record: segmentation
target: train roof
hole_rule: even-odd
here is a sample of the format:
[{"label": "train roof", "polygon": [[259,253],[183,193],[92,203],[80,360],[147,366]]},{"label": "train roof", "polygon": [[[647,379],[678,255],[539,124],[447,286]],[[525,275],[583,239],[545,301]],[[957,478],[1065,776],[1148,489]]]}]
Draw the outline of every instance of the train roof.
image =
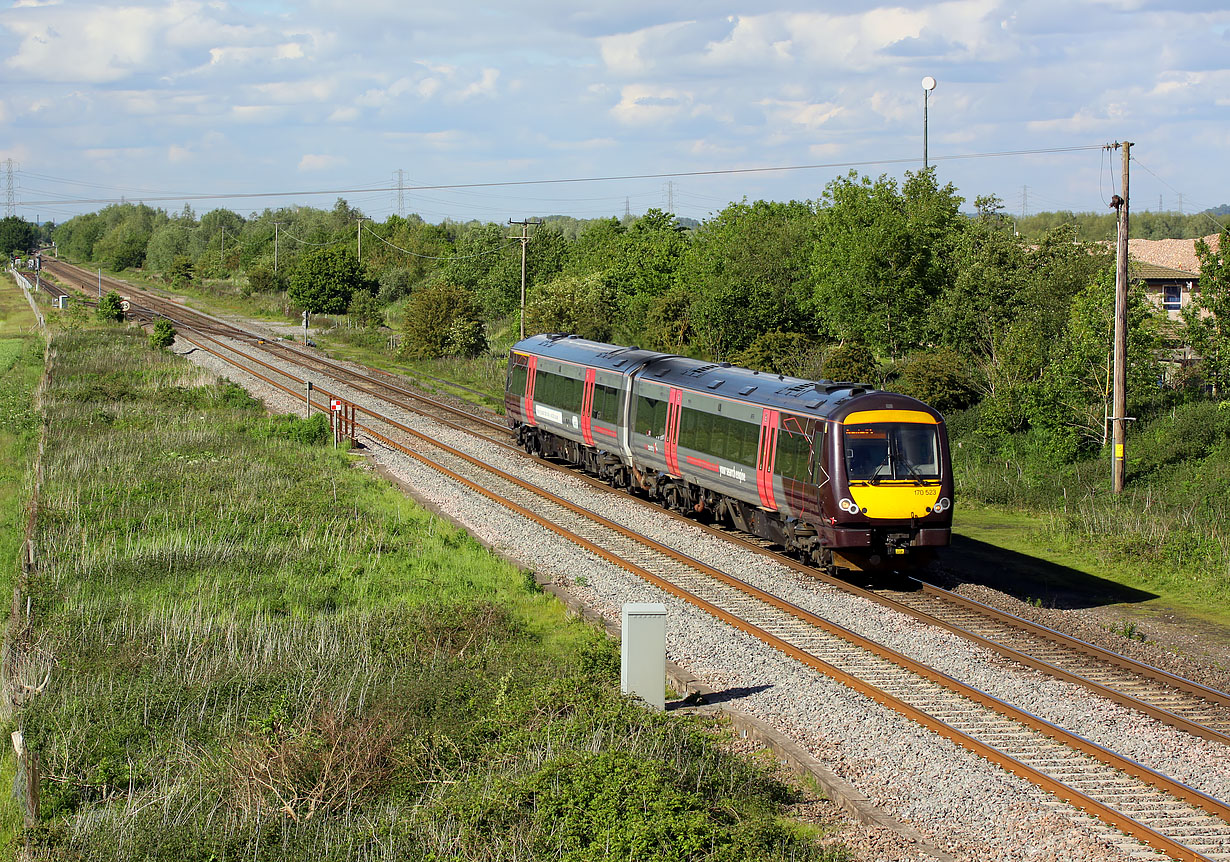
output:
[{"label": "train roof", "polygon": [[548,334],[532,336],[518,343],[511,349],[628,373],[643,366],[638,379],[740,400],[776,409],[839,420],[851,411],[865,409],[919,409],[943,419],[934,409],[912,397],[879,390],[868,384],[844,381],[817,381],[751,370],[724,362],[718,363],[587,340],[571,335]]},{"label": "train roof", "polygon": [[672,355],[638,348],[614,345],[590,340],[574,335],[552,333],[530,336],[512,346],[511,350],[532,354],[628,373],[647,362],[671,357]]},{"label": "train roof", "polygon": [[646,380],[698,391],[710,391],[717,395],[744,400],[776,409],[827,416],[854,397],[880,393],[871,385],[851,382],[816,381],[742,368],[726,362],[718,363],[673,356],[654,361],[640,376]]}]

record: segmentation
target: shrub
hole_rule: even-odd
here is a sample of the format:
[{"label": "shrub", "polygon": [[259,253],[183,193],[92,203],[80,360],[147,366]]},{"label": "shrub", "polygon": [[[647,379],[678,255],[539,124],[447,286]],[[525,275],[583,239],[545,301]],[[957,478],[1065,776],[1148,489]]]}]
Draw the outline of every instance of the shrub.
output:
[{"label": "shrub", "polygon": [[976,402],[978,393],[973,381],[966,371],[964,359],[953,350],[943,348],[916,354],[898,366],[898,376],[894,389],[923,401],[941,412],[963,409]]},{"label": "shrub", "polygon": [[731,362],[736,365],[775,374],[798,375],[814,349],[814,345],[806,335],[794,332],[772,331],[758,336],[747,348],[732,355]]},{"label": "shrub", "polygon": [[192,285],[195,269],[191,257],[182,254],[174,256],[170,266],[164,275],[173,288],[182,289]]},{"label": "shrub", "polygon": [[821,366],[821,374],[824,379],[836,381],[857,381],[874,382],[878,377],[878,367],[873,352],[865,345],[855,342],[850,342],[832,347],[823,358]]},{"label": "shrub", "polygon": [[247,270],[248,283],[253,293],[273,293],[283,289],[285,280],[281,275],[276,273],[269,267],[263,264],[255,264]]},{"label": "shrub", "polygon": [[284,414],[268,417],[262,422],[252,427],[249,433],[257,439],[275,438],[289,440],[307,445],[326,445],[332,441],[332,434],[328,417],[321,413],[317,413],[307,419],[291,414]]},{"label": "shrub", "polygon": [[156,321],[148,337],[149,344],[152,349],[163,349],[169,347],[174,342],[176,335],[176,330],[169,320],[161,319]]},{"label": "shrub", "polygon": [[[441,282],[416,292],[407,304],[404,318],[405,334],[402,344],[402,354],[407,358],[436,358],[447,355],[476,355],[483,327],[476,301],[466,288]],[[485,350],[485,338],[481,342]]]},{"label": "shrub", "polygon": [[352,296],[347,311],[352,320],[361,327],[372,328],[378,327],[383,321],[381,306],[376,298],[369,290],[358,290]]},{"label": "shrub", "polygon": [[97,311],[98,319],[118,322],[124,320],[124,313],[121,305],[122,299],[118,294],[112,291],[103,296],[98,302]]}]

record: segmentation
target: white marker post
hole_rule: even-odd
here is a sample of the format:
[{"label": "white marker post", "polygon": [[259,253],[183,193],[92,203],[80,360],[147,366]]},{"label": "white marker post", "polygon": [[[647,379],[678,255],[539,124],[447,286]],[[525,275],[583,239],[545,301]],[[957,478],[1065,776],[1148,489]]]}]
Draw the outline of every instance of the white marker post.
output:
[{"label": "white marker post", "polygon": [[625,603],[622,608],[621,673],[621,693],[637,696],[658,709],[665,709],[665,635],[666,605],[659,603]]},{"label": "white marker post", "polygon": [[339,441],[339,434],[340,428],[338,418],[343,406],[343,402],[339,399],[332,399],[330,403],[331,426],[333,433],[333,442],[334,448],[337,448]]}]

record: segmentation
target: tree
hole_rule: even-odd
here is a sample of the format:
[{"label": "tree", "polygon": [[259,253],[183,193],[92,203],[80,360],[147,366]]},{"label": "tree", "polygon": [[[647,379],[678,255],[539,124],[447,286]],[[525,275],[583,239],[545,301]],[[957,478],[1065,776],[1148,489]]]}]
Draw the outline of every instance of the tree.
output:
[{"label": "tree", "polygon": [[346,247],[334,246],[316,250],[304,255],[291,277],[287,294],[290,301],[310,313],[339,314],[344,313],[355,290],[367,286],[367,280],[355,255]]},{"label": "tree", "polygon": [[488,317],[496,317],[513,312],[520,305],[520,256],[519,243],[510,238],[502,225],[486,224],[468,228],[456,244],[454,255],[441,263],[440,278],[444,281],[470,290]]},{"label": "tree", "polygon": [[826,186],[818,239],[813,247],[812,272],[815,283],[815,305],[821,324],[842,339],[857,339],[871,348],[894,357],[928,342],[927,324],[930,307],[950,278],[946,251],[965,221],[959,215],[960,198],[951,184],[938,188],[933,169],[908,175],[903,188],[899,190],[895,181],[883,175],[874,182],[853,172]]},{"label": "tree", "polygon": [[194,267],[190,256],[180,254],[174,257],[169,267],[164,273],[164,278],[176,289],[183,289],[191,285],[194,277]]},{"label": "tree", "polygon": [[404,318],[404,335],[401,351],[406,358],[436,358],[448,355],[473,355],[485,348],[485,339],[480,340],[482,325],[478,306],[472,294],[466,288],[446,282],[439,282],[416,292],[407,303]]},{"label": "tree", "polygon": [[23,254],[33,251],[36,247],[38,231],[36,226],[16,216],[8,216],[0,220],[0,251],[6,254],[17,252]]},{"label": "tree", "polygon": [[857,342],[853,342],[831,347],[825,354],[820,369],[822,379],[844,382],[869,382],[874,383],[879,376],[878,368],[874,354],[867,346]]},{"label": "tree", "polygon": [[1219,397],[1224,397],[1230,386],[1230,227],[1219,235],[1217,251],[1212,250],[1202,239],[1196,242],[1196,251],[1200,266],[1199,290],[1188,307],[1182,310],[1190,345],[1200,357],[1205,377]]},{"label": "tree", "polygon": [[808,312],[809,252],[815,236],[816,214],[810,204],[797,202],[783,203],[759,202],[731,204],[695,231],[680,263],[676,276],[695,299],[689,318],[695,343],[708,355],[718,360],[747,347],[759,336],[776,331],[814,334],[814,320]]},{"label": "tree", "polygon": [[613,322],[617,316],[613,291],[606,283],[602,273],[592,273],[587,276],[563,275],[535,288],[527,299],[525,333],[556,332],[575,334],[599,341],[607,341],[611,338]]},{"label": "tree", "polygon": [[818,354],[817,346],[803,333],[774,331],[760,335],[745,349],[731,356],[731,360],[735,365],[765,372],[795,376],[805,376]]},{"label": "tree", "polygon": [[169,222],[153,231],[147,244],[145,262],[146,268],[165,274],[178,256],[187,255],[190,247],[191,230],[180,222]]},{"label": "tree", "polygon": [[377,328],[383,321],[383,316],[380,305],[375,296],[368,290],[357,290],[353,294],[346,312],[355,323],[364,328]]}]

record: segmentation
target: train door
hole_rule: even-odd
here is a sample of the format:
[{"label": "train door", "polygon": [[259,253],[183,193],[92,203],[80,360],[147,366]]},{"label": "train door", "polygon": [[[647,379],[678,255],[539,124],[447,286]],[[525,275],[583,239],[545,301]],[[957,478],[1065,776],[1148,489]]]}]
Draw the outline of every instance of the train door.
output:
[{"label": "train door", "polygon": [[529,363],[527,377],[525,397],[524,402],[525,422],[530,425],[535,425],[534,412],[534,396],[536,380],[537,360],[537,356],[531,355],[528,358]]},{"label": "train door", "polygon": [[678,460],[678,443],[682,402],[682,390],[675,388],[671,388],[669,394],[667,418],[664,442],[668,472],[673,476],[681,476]]},{"label": "train door", "polygon": [[774,466],[776,457],[778,426],[781,412],[765,408],[762,412],[757,458],[757,485],[762,507],[768,510],[777,510],[773,486]]},{"label": "train door", "polygon": [[596,373],[594,368],[587,368],[584,381],[581,410],[581,429],[585,444],[593,447],[594,443],[593,437],[592,418]]}]

